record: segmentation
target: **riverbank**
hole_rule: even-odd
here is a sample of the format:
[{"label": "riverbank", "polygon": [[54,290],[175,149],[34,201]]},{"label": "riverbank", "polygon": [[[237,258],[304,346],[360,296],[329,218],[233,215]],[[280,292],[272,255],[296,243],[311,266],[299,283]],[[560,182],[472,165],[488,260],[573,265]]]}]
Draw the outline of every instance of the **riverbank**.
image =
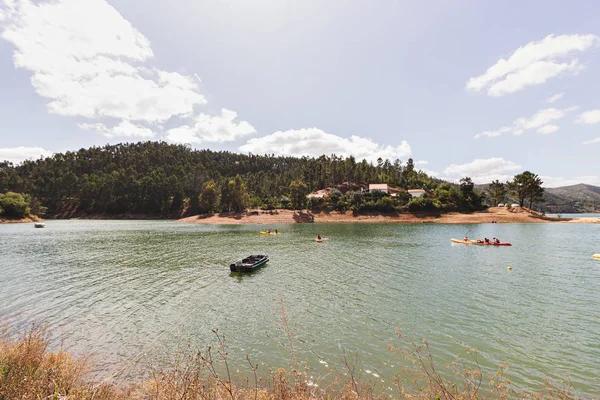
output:
[{"label": "riverbank", "polygon": [[4,223],[8,224],[13,223],[30,223],[42,221],[42,219],[38,217],[34,216],[18,219],[12,219],[0,218],[0,224],[4,224]]},{"label": "riverbank", "polygon": [[289,210],[276,210],[268,211],[256,210],[234,213],[223,213],[211,215],[197,215],[179,219],[178,222],[209,224],[237,224],[241,225],[250,224],[282,224],[302,222],[327,223],[423,223],[456,224],[503,223],[600,223],[600,220],[591,218],[568,218],[547,217],[540,213],[529,210],[525,208],[515,207],[510,210],[504,207],[491,207],[485,211],[469,213],[414,213],[386,214],[377,213],[355,215],[351,212],[301,212]]}]

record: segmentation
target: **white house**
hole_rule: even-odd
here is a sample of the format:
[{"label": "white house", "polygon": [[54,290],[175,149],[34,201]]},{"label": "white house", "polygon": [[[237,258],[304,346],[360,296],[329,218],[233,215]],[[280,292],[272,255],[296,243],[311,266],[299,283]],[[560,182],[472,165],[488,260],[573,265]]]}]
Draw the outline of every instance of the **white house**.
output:
[{"label": "white house", "polygon": [[413,197],[421,197],[425,195],[426,195],[426,191],[422,189],[411,189],[407,192]]},{"label": "white house", "polygon": [[369,184],[369,192],[380,192],[389,193],[389,189],[387,184]]}]

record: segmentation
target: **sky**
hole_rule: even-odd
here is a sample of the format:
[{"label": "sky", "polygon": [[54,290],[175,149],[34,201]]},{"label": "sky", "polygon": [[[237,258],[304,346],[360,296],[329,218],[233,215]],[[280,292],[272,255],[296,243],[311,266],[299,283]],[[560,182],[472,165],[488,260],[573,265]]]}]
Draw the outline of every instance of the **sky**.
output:
[{"label": "sky", "polygon": [[393,0],[179,0],[172,2],[153,0],[0,0],[0,158],[15,162],[93,146],[150,140],[188,144],[193,148],[294,156],[353,155],[359,160],[396,159],[405,162],[412,157],[418,168],[436,177],[454,182],[467,175],[476,183],[509,180],[526,169],[540,176],[546,188],[582,183],[600,186],[600,2],[594,0],[569,2],[552,0],[508,1],[456,0],[409,1]]}]

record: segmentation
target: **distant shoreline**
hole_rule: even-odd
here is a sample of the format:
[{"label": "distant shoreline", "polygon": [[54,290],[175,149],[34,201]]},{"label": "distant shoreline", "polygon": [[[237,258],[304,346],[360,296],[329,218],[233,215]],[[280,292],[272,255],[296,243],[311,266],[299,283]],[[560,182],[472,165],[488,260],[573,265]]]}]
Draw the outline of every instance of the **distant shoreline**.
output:
[{"label": "distant shoreline", "polygon": [[455,224],[502,223],[600,223],[600,220],[592,218],[565,218],[547,217],[540,213],[517,207],[510,210],[503,207],[490,207],[487,211],[468,213],[402,213],[391,215],[387,215],[379,213],[355,215],[351,212],[315,212],[305,211],[301,213],[290,210],[276,210],[268,211],[256,210],[234,213],[223,213],[211,215],[196,215],[180,219],[176,222],[208,224],[231,224],[238,225],[261,224],[283,224],[303,222],[326,223],[422,223]]},{"label": "distant shoreline", "polygon": [[[58,216],[49,217],[45,220],[75,219],[84,220],[168,220],[187,223],[235,225],[252,225],[285,224],[309,222],[320,223],[423,223],[448,224],[512,223],[559,223],[600,224],[600,219],[591,217],[583,218],[562,218],[546,216],[540,213],[523,208],[516,207],[510,210],[503,207],[491,207],[484,211],[469,213],[460,213],[456,212],[444,213],[427,212],[390,214],[378,213],[367,213],[355,215],[351,212],[326,211],[314,212],[305,210],[300,212],[284,209],[268,210],[253,209],[242,212],[228,212],[209,215],[204,214],[190,216],[178,219],[172,216],[161,216],[129,213],[125,214],[91,214],[75,216],[71,218]],[[0,219],[0,224],[11,223],[31,223],[44,220],[35,216],[21,219]]]},{"label": "distant shoreline", "polygon": [[6,224],[25,223],[31,223],[41,221],[41,219],[37,217],[33,216],[32,217],[28,217],[19,219],[0,218],[0,224]]}]

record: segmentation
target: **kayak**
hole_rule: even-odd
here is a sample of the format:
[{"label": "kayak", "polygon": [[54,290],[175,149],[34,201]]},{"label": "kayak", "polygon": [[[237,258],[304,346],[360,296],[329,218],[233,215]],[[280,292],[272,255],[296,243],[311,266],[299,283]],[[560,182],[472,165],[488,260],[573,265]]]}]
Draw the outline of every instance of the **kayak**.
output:
[{"label": "kayak", "polygon": [[512,244],[508,242],[492,243],[486,243],[482,241],[480,242],[476,240],[466,240],[468,241],[456,239],[451,239],[452,243],[465,244],[477,245],[492,246],[512,246]]},{"label": "kayak", "polygon": [[263,235],[277,235],[281,234],[280,232],[274,233],[276,232],[269,232],[261,231],[260,234]]},{"label": "kayak", "polygon": [[600,259],[600,254],[594,254],[592,257],[596,259]]}]

